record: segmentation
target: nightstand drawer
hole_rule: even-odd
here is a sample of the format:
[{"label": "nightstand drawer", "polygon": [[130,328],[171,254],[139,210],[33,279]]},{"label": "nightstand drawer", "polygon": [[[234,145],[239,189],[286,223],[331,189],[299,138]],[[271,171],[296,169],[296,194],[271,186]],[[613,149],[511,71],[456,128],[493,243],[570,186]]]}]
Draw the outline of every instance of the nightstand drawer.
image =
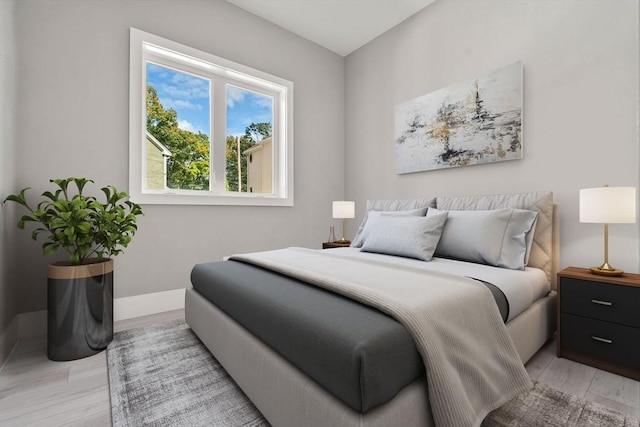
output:
[{"label": "nightstand drawer", "polygon": [[561,312],[574,314],[640,328],[640,288],[628,286],[602,283],[574,278],[564,277],[561,283],[561,303],[560,308]]},{"label": "nightstand drawer", "polygon": [[339,248],[348,247],[350,246],[350,242],[346,243],[334,242],[323,242],[322,244],[322,248],[324,249]]},{"label": "nightstand drawer", "polygon": [[591,356],[616,364],[624,365],[633,369],[640,369],[640,329],[563,313],[561,317],[561,340],[563,350],[568,350]]}]

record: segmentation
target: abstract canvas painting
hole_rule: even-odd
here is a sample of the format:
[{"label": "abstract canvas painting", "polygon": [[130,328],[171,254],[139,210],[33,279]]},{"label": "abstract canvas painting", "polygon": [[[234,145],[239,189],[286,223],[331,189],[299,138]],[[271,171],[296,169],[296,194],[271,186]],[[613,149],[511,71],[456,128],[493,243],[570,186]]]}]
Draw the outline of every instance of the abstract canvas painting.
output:
[{"label": "abstract canvas painting", "polygon": [[518,159],[522,159],[522,63],[517,62],[480,77],[435,91],[410,100],[395,106],[395,117],[394,138],[396,165],[396,173],[400,174]]}]

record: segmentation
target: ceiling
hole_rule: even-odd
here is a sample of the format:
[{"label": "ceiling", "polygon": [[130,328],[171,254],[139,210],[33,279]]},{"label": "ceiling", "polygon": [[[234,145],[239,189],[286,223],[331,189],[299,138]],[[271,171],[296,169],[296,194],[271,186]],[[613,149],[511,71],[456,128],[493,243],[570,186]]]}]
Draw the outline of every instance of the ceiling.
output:
[{"label": "ceiling", "polygon": [[342,56],[347,55],[424,8],[435,0],[226,0],[233,4],[315,43],[333,51]]}]

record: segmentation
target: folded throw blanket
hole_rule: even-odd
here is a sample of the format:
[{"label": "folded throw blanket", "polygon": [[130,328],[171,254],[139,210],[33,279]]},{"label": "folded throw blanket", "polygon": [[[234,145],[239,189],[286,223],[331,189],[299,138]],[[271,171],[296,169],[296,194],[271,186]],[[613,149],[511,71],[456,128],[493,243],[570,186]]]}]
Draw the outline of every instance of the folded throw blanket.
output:
[{"label": "folded throw blanket", "polygon": [[431,408],[436,425],[446,427],[479,426],[487,414],[517,395],[530,389],[532,384],[502,320],[490,291],[483,285],[469,278],[436,272],[430,272],[396,265],[334,255],[330,252],[300,248],[290,248],[235,256],[230,259],[251,263],[304,281],[332,291],[376,308],[388,314],[404,325],[412,335],[425,364]]}]

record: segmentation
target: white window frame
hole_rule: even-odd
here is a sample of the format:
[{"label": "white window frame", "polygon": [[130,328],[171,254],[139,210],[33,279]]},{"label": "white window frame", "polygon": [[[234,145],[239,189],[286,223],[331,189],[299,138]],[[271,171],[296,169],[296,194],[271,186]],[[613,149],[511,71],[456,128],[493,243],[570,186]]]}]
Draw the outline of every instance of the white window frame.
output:
[{"label": "white window frame", "polygon": [[[130,100],[129,151],[129,192],[131,201],[141,204],[233,205],[274,206],[293,206],[293,82],[272,75],[134,28],[130,28]],[[205,190],[145,189],[146,163],[145,151],[146,125],[146,65],[148,61],[211,79],[210,191]],[[273,147],[273,193],[227,192],[224,187],[226,160],[225,154],[226,136],[226,84],[234,85],[274,97],[274,113],[272,129]]]}]

